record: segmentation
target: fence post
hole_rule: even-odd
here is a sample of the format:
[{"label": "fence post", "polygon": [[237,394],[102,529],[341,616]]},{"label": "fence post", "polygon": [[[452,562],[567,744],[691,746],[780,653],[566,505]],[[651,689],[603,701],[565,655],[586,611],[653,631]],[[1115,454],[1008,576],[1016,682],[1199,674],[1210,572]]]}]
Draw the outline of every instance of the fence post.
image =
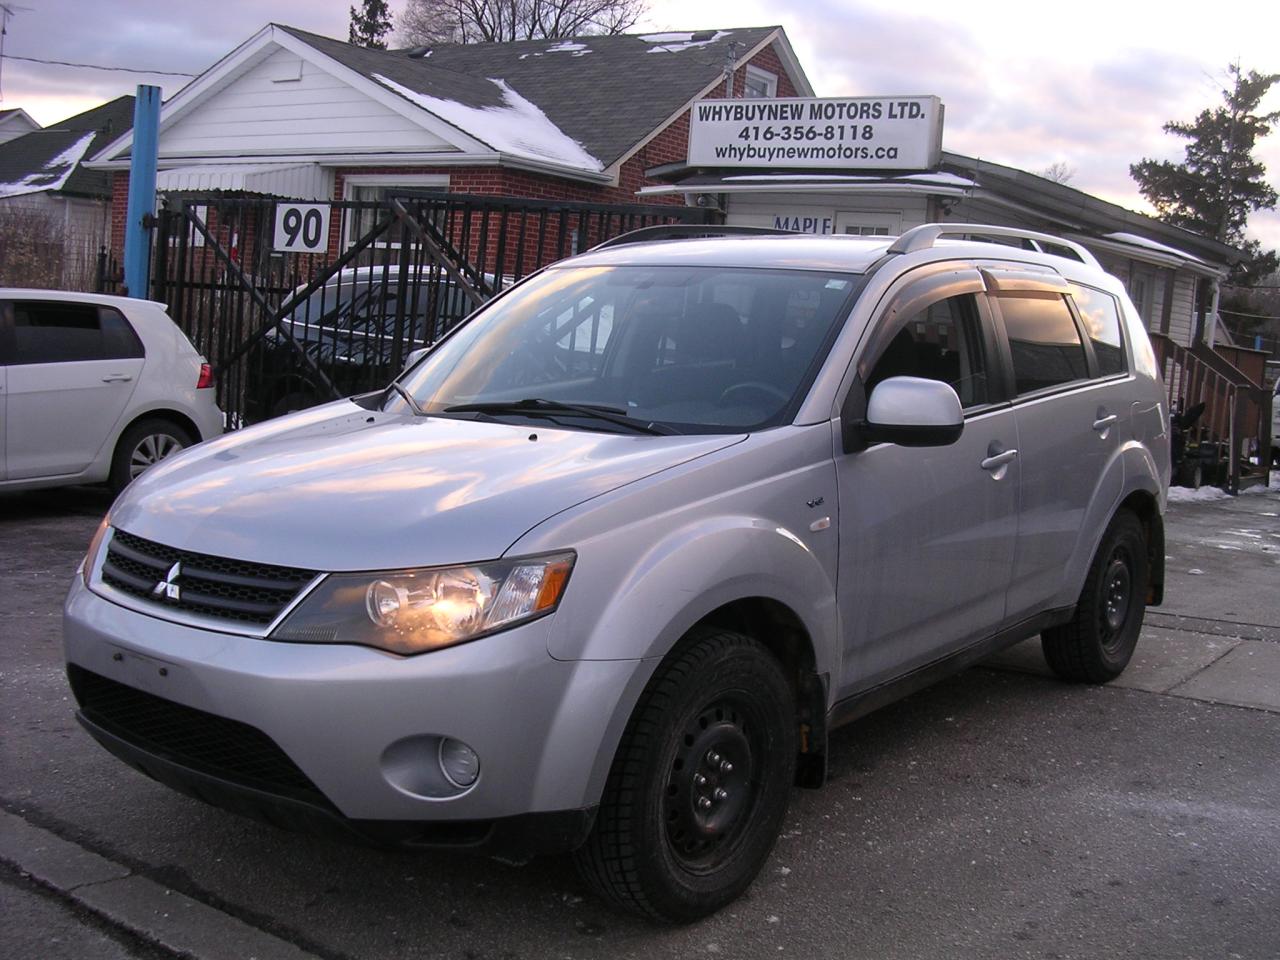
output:
[{"label": "fence post", "polygon": [[150,246],[150,227],[155,213],[158,131],[162,89],[156,86],[138,85],[136,93],[125,232],[124,262],[126,295],[144,299],[149,296]]}]

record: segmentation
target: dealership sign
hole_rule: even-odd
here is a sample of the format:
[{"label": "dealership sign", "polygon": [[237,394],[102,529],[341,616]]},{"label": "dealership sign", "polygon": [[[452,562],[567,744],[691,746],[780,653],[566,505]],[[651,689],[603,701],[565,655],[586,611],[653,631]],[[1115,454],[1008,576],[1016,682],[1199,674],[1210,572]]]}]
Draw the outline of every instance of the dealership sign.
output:
[{"label": "dealership sign", "polygon": [[688,163],[698,166],[925,170],[934,166],[940,160],[943,107],[937,96],[906,97],[747,99],[699,101],[692,107]]}]

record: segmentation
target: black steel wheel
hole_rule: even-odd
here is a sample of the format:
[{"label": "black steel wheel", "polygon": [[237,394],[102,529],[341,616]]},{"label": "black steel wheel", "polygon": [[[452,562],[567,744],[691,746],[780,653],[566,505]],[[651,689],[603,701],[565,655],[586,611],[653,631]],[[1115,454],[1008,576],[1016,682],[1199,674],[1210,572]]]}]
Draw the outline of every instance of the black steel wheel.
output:
[{"label": "black steel wheel", "polygon": [[1132,657],[1144,618],[1148,573],[1147,543],[1141,522],[1131,511],[1121,510],[1107,530],[1092,563],[1072,620],[1042,633],[1042,648],[1048,665],[1060,678],[1074,682],[1103,683],[1120,676]]},{"label": "black steel wheel", "polygon": [[699,630],[686,637],[655,673],[630,720],[613,763],[592,835],[575,856],[583,878],[606,899],[628,911],[666,923],[689,922],[714,912],[741,894],[763,866],[781,828],[794,776],[797,746],[794,699],[780,663],[761,644],[741,634],[719,630]]}]

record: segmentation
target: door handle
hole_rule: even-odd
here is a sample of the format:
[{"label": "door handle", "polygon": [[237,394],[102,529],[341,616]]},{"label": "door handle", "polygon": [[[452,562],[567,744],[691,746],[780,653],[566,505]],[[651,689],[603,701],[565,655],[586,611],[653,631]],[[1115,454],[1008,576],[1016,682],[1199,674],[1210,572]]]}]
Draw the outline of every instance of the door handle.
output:
[{"label": "door handle", "polygon": [[1094,421],[1092,427],[1095,431],[1102,432],[1111,427],[1117,420],[1117,415],[1112,415],[1102,416]]},{"label": "door handle", "polygon": [[989,456],[981,461],[982,470],[995,471],[1009,463],[1017,457],[1018,453],[1017,448],[1007,450],[1003,452]]},{"label": "door handle", "polygon": [[111,375],[106,377],[102,378],[102,382],[106,383],[123,382],[130,382],[133,378],[132,376],[124,375]]}]

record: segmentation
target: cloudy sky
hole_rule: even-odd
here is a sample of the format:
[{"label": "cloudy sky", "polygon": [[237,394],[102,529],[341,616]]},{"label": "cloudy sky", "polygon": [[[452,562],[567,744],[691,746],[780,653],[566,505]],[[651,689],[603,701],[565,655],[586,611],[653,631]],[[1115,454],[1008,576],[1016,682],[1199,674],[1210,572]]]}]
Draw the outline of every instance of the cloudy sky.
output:
[{"label": "cloudy sky", "polygon": [[[681,30],[782,24],[819,95],[938,94],[946,106],[945,148],[1033,171],[1061,162],[1076,172],[1071,185],[1134,209],[1146,209],[1128,173],[1128,165],[1145,156],[1181,160],[1183,142],[1161,132],[1165,120],[1187,119],[1218,100],[1229,61],[1263,72],[1280,72],[1280,4],[1238,0],[1201,3],[1079,0],[1047,14],[1047,5],[1001,0],[962,4],[949,0],[805,0],[786,4],[761,0],[652,0],[643,30]],[[150,82],[159,83],[170,97],[185,79],[45,66],[9,59],[9,55],[193,73],[203,70],[270,20],[345,38],[349,0],[7,0],[16,10],[8,22],[0,89],[4,108],[21,107],[45,124]],[[1249,231],[1271,247],[1280,247],[1280,213],[1254,214]],[[1259,148],[1273,185],[1280,185],[1280,134],[1278,129]],[[1280,110],[1280,83],[1263,106]]]}]

